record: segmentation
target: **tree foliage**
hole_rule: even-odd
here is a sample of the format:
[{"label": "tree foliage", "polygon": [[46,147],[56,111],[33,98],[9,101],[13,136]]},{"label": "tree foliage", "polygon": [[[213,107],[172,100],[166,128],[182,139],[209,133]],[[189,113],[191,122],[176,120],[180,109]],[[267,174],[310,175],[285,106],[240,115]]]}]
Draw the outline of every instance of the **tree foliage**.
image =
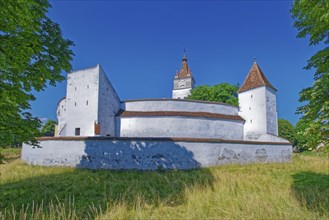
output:
[{"label": "tree foliage", "polygon": [[299,148],[305,150],[313,150],[320,144],[321,140],[321,134],[317,132],[311,131],[308,132],[309,129],[319,129],[320,124],[305,120],[306,119],[300,119],[297,123],[295,127],[295,131],[296,143],[298,147]]},{"label": "tree foliage", "polygon": [[329,133],[329,55],[329,1],[325,0],[297,0],[293,2],[291,11],[294,21],[294,25],[299,31],[297,37],[302,38],[309,37],[309,45],[313,46],[317,45],[323,48],[310,58],[305,69],[310,70],[315,69],[313,85],[304,89],[300,92],[299,102],[305,102],[306,104],[296,109],[298,113],[303,114],[303,118],[309,122],[310,129],[305,129],[305,135],[310,135],[321,136],[322,142],[328,145]]},{"label": "tree foliage", "polygon": [[48,120],[43,126],[41,130],[42,135],[46,136],[51,135],[53,136],[55,132],[55,125],[57,124],[56,121],[52,120]]},{"label": "tree foliage", "polygon": [[54,85],[65,78],[61,75],[62,70],[70,71],[73,54],[70,48],[74,42],[63,38],[59,25],[50,20],[46,15],[50,5],[47,0],[2,0],[0,3],[0,105],[1,118],[0,123],[0,146],[8,145],[14,142],[26,142],[34,144],[36,143],[35,137],[40,136],[39,128],[42,123],[28,112],[30,106],[29,102],[35,100],[32,91],[42,91],[48,85]]},{"label": "tree foliage", "polygon": [[288,140],[294,145],[296,144],[295,137],[295,129],[293,125],[287,120],[283,119],[279,119],[278,122],[278,130],[279,136]]},{"label": "tree foliage", "polygon": [[202,85],[204,86],[198,86],[193,89],[187,99],[192,100],[201,100],[208,101],[221,102],[233,105],[238,106],[238,104],[237,91],[239,87],[236,85],[232,85],[228,83],[222,83],[212,86]]}]

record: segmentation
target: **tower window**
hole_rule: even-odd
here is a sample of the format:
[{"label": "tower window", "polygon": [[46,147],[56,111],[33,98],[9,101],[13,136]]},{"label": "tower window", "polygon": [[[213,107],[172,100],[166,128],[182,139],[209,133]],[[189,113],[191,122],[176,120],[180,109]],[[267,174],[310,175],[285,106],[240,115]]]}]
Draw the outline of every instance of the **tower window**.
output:
[{"label": "tower window", "polygon": [[253,94],[252,93],[250,97],[253,98]]},{"label": "tower window", "polygon": [[86,102],[86,105],[88,105],[88,99]]},{"label": "tower window", "polygon": [[267,101],[268,103],[269,101],[269,97],[266,97]]},{"label": "tower window", "polygon": [[77,103],[75,101],[75,106],[77,106]]},{"label": "tower window", "polygon": [[89,85],[87,85],[87,88],[89,88]]},{"label": "tower window", "polygon": [[251,107],[249,107],[249,110],[251,110]]},{"label": "tower window", "polygon": [[77,91],[77,87],[75,87],[75,91]]},{"label": "tower window", "polygon": [[252,120],[250,120],[250,123],[252,123]]},{"label": "tower window", "polygon": [[75,128],[75,136],[80,136],[80,128]]}]

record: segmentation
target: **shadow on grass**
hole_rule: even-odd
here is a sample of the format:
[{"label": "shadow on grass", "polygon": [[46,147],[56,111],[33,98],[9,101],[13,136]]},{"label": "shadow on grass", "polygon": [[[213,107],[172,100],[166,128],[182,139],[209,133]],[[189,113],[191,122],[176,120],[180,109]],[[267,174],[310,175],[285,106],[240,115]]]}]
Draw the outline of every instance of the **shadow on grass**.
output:
[{"label": "shadow on grass", "polygon": [[300,172],[292,176],[294,181],[292,187],[295,196],[302,206],[306,206],[310,210],[316,212],[320,214],[329,214],[329,175],[319,173],[311,172]]},{"label": "shadow on grass", "polygon": [[[100,207],[104,212],[109,204],[124,203],[129,209],[135,207],[138,202],[146,203],[152,206],[157,206],[161,204],[172,206],[177,206],[185,201],[184,193],[187,188],[196,187],[211,187],[214,179],[211,173],[208,169],[202,169],[182,171],[114,171],[102,170],[98,171],[77,169],[71,172],[35,177],[16,182],[0,185],[0,211],[15,209],[18,214],[23,206],[43,203],[43,212],[49,214],[47,205],[52,201],[55,205],[57,201],[65,204],[65,207],[72,205],[72,198],[74,198],[74,205],[76,212],[78,218],[84,218],[90,214],[90,206]],[[54,168],[44,168],[48,170]]]}]

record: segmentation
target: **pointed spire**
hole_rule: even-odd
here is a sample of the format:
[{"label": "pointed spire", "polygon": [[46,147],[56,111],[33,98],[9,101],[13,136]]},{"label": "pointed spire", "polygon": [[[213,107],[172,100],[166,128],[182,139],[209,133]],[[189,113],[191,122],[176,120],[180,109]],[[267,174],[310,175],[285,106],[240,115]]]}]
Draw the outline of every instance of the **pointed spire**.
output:
[{"label": "pointed spire", "polygon": [[185,48],[184,51],[184,55],[182,60],[182,64],[179,76],[179,78],[189,77],[191,74],[190,75],[190,70],[187,63],[186,52]]},{"label": "pointed spire", "polygon": [[260,68],[255,59],[254,58],[254,62],[243,84],[239,89],[238,92],[239,93],[243,92],[247,90],[252,89],[263,86],[267,86],[277,91],[273,85],[269,82]]},{"label": "pointed spire", "polygon": [[187,61],[186,54],[186,49],[184,47],[184,55],[182,61]]}]

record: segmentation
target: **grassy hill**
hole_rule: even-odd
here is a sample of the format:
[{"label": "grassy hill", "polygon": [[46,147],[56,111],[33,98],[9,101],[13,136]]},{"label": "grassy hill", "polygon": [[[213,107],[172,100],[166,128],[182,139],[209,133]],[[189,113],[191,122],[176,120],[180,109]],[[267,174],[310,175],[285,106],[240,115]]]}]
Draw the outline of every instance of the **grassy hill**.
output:
[{"label": "grassy hill", "polygon": [[280,218],[299,219],[329,219],[329,157],[312,154],[295,154],[292,163],[276,164],[229,165],[186,171],[165,171],[149,172],[127,171],[94,171],[69,168],[29,166],[20,161],[19,157],[20,151],[16,149],[1,150],[7,160],[1,165],[0,188],[0,219],[33,219],[162,219],[175,219],[179,218],[190,219],[220,218],[227,219],[276,219]]}]

